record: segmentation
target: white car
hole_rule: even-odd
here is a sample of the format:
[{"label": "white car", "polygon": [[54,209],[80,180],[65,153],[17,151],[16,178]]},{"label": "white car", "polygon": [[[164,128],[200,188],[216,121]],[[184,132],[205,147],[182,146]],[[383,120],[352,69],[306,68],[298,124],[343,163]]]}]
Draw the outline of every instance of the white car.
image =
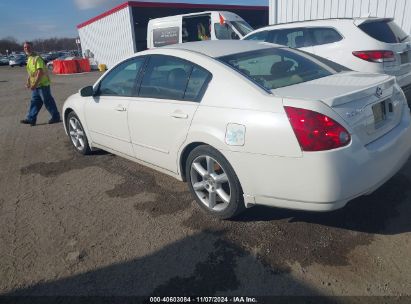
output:
[{"label": "white car", "polygon": [[85,87],[67,99],[63,107],[65,129],[75,149],[84,155],[99,148],[143,164],[187,182],[192,193],[201,207],[219,218],[231,218],[246,208],[257,204],[302,210],[327,211],[343,207],[350,200],[373,191],[389,179],[404,165],[411,153],[411,141],[410,112],[403,93],[392,76],[340,70],[338,66],[331,67],[318,59],[294,49],[251,41],[206,41],[181,44],[140,52],[120,63],[107,72],[92,86]]},{"label": "white car", "polygon": [[13,55],[9,57],[9,66],[12,67],[19,66],[21,67],[26,65],[26,63],[27,59],[25,55]]},{"label": "white car", "polygon": [[397,81],[402,88],[408,99],[411,103],[411,38],[390,18],[369,18],[331,19],[297,22],[274,25],[261,28],[247,35],[243,39],[269,42],[288,46],[294,48],[299,48],[305,51],[328,59],[356,71],[375,73],[383,73],[396,76]]}]

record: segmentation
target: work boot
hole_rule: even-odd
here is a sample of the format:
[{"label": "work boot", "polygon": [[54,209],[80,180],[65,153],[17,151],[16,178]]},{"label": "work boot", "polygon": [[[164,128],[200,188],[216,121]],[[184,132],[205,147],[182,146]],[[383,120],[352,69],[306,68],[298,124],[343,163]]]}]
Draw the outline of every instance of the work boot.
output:
[{"label": "work boot", "polygon": [[60,118],[56,119],[53,119],[53,118],[49,120],[48,123],[49,124],[53,124],[61,122],[61,119]]},{"label": "work boot", "polygon": [[36,125],[36,121],[32,121],[27,119],[22,119],[24,120],[20,120],[20,123],[25,124],[31,124],[29,125],[34,126]]}]

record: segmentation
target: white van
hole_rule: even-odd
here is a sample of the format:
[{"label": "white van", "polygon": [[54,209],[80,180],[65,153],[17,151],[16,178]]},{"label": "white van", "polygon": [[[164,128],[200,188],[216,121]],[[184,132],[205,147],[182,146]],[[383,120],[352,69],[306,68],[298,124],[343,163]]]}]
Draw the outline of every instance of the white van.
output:
[{"label": "white van", "polygon": [[206,12],[193,13],[153,19],[149,21],[147,29],[147,49],[173,44],[205,40],[216,40],[239,39],[254,30],[250,25],[239,16],[231,12],[223,11],[204,11]]}]

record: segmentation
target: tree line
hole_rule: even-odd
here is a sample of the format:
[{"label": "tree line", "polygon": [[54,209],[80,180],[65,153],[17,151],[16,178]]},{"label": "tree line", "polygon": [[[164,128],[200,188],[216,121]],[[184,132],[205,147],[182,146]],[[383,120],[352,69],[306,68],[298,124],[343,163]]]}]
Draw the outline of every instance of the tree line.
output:
[{"label": "tree line", "polygon": [[[64,50],[74,50],[78,48],[75,42],[76,38],[48,38],[46,39],[40,39],[30,40],[33,44],[33,49],[37,52],[46,52]],[[7,49],[9,54],[13,52],[23,52],[23,42],[19,42],[18,40],[13,37],[7,37],[0,39],[0,54],[6,54]]]}]

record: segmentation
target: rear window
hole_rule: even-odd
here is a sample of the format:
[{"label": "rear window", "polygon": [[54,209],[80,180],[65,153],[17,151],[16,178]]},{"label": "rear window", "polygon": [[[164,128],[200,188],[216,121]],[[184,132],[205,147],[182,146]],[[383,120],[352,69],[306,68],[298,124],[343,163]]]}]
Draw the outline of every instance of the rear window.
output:
[{"label": "rear window", "polygon": [[382,20],[384,21],[368,22],[359,25],[358,27],[364,32],[375,39],[387,43],[398,43],[410,40],[407,34],[393,21]]},{"label": "rear window", "polygon": [[266,91],[309,81],[334,74],[336,72],[324,64],[320,63],[310,56],[303,56],[298,51],[280,48],[265,49],[231,55],[218,58],[221,61],[227,64],[234,69],[266,89]]}]

